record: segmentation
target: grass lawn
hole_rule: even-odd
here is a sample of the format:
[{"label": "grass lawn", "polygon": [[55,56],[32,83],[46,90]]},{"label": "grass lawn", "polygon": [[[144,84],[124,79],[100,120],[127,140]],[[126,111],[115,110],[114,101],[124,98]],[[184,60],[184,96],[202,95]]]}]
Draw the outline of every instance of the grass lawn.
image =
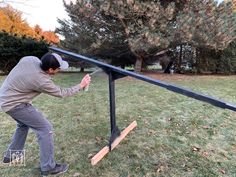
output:
[{"label": "grass lawn", "polygon": [[[55,157],[58,162],[66,162],[70,164],[70,170],[62,176],[69,177],[127,177],[146,176],[197,177],[236,176],[236,112],[221,109],[210,105],[166,90],[162,88],[129,78],[120,79],[116,81],[116,98],[117,124],[121,130],[136,120],[139,126],[125,138],[116,149],[111,152],[94,167],[90,163],[90,158],[106,145],[110,134],[109,113],[108,85],[106,76],[94,76],[88,92],[82,92],[73,97],[61,99],[42,94],[33,101],[34,105],[45,114],[54,125]],[[208,94],[232,103],[236,104],[236,76],[181,76],[161,76],[162,79],[175,84],[188,87],[196,91]],[[25,148],[26,152],[26,167],[18,167],[0,166],[0,177],[28,177],[39,176],[39,151],[36,136],[30,130]],[[0,113],[1,120],[0,127],[0,151],[2,155],[9,144],[16,123],[4,113]],[[63,87],[70,86],[80,81],[83,75],[76,73],[70,74],[60,74],[54,77],[54,81]],[[5,78],[1,76],[1,82]]]}]

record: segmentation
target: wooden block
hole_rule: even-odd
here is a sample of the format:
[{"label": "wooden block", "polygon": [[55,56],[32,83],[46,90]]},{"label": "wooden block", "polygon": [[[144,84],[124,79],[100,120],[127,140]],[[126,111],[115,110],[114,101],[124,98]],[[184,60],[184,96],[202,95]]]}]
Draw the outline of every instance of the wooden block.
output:
[{"label": "wooden block", "polygon": [[[132,122],[132,123],[121,132],[120,136],[115,139],[111,146],[111,150],[113,150],[122,140],[123,138],[124,140],[125,136],[137,126],[137,122],[135,121]],[[106,146],[101,150],[91,159],[91,163],[93,166],[97,164],[109,151],[109,146]]]}]

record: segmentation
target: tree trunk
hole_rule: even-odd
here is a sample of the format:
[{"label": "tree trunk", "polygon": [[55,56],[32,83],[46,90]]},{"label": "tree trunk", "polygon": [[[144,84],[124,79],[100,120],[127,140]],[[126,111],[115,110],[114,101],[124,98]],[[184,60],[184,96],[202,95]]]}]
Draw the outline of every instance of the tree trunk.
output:
[{"label": "tree trunk", "polygon": [[183,56],[183,45],[180,45],[180,53],[178,62],[177,66],[177,70],[180,71],[181,69],[182,60]]},{"label": "tree trunk", "polygon": [[135,72],[142,72],[143,58],[143,57],[138,56],[136,59],[135,65],[134,70],[135,68]]},{"label": "tree trunk", "polygon": [[83,67],[81,67],[80,69],[80,73],[81,71],[83,73],[85,68]]},{"label": "tree trunk", "polygon": [[199,73],[200,73],[201,57],[202,57],[201,54],[201,50],[197,48],[196,51],[196,72]]}]

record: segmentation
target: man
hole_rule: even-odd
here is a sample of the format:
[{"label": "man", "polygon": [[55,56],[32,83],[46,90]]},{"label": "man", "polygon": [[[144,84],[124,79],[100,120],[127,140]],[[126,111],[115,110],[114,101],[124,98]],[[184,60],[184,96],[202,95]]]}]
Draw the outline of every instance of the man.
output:
[{"label": "man", "polygon": [[4,156],[3,163],[11,163],[11,156],[10,152],[13,150],[23,150],[29,128],[30,128],[36,133],[40,149],[40,160],[41,174],[45,176],[52,174],[57,174],[66,172],[68,168],[68,164],[57,164],[54,159],[54,147],[52,130],[53,128],[50,122],[37,110],[30,104],[33,98],[37,96],[41,93],[45,93],[53,96],[62,98],[74,95],[90,84],[90,76],[87,74],[78,85],[76,85],[70,88],[61,88],[53,83],[50,77],[58,72],[58,71],[67,69],[69,65],[65,60],[64,62],[59,55],[55,53],[47,53],[41,58],[41,62],[37,57],[31,56],[23,57],[7,76],[0,89],[0,103],[1,109],[13,118],[17,123],[17,127],[12,139],[12,141],[7,150]]}]

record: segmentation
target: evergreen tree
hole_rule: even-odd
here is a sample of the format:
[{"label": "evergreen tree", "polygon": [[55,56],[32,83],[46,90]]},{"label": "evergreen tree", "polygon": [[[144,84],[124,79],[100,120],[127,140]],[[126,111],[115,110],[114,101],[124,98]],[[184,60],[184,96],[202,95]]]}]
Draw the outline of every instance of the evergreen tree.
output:
[{"label": "evergreen tree", "polygon": [[43,41],[36,41],[35,39],[26,37],[21,37],[15,36],[5,32],[0,32],[0,70],[5,74],[9,73],[11,70],[23,56],[36,56],[40,58],[40,57],[48,51],[48,44]]},{"label": "evergreen tree", "polygon": [[65,37],[65,41],[60,41],[63,47],[72,51],[91,56],[94,56],[105,59],[110,59],[110,63],[120,64],[119,62],[121,58],[128,58],[133,57],[128,45],[128,41],[125,41],[126,38],[123,32],[122,26],[119,25],[114,18],[99,13],[98,9],[93,8],[90,4],[84,1],[77,1],[77,4],[65,4],[66,12],[67,10],[70,20],[59,20],[61,27],[56,30],[57,32]]},{"label": "evergreen tree", "polygon": [[235,37],[235,17],[232,12],[232,3],[222,3],[218,6],[214,0],[189,0],[175,1],[141,0],[137,1],[133,0],[118,0],[114,1],[106,0],[93,0],[87,1],[83,0],[79,0],[75,3],[65,4],[66,9],[71,21],[60,21],[61,27],[59,30],[62,35],[65,35],[64,45],[70,49],[74,48],[81,53],[88,53],[92,50],[101,48],[107,50],[106,43],[111,48],[117,46],[125,46],[136,57],[135,70],[140,72],[143,66],[143,61],[159,51],[167,49],[176,50],[182,45],[188,45],[197,50],[198,55],[203,48],[218,50],[224,49]]}]

